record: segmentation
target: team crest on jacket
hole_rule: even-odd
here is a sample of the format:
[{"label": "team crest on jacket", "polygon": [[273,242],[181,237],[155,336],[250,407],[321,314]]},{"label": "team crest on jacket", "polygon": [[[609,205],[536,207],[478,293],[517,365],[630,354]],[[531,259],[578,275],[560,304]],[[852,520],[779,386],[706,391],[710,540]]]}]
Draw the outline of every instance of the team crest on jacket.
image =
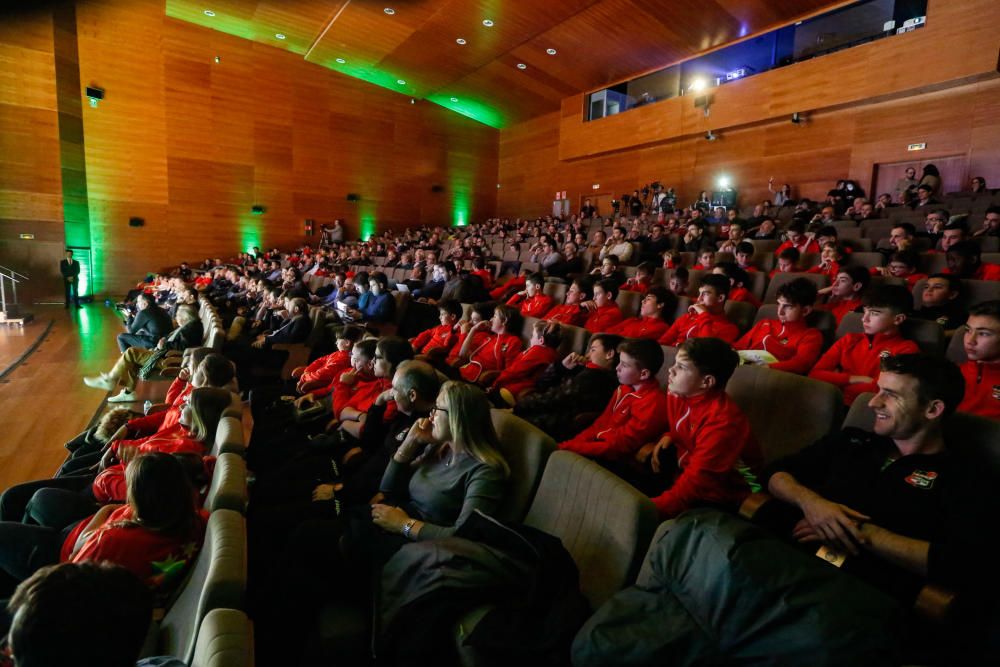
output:
[{"label": "team crest on jacket", "polygon": [[880,359],[885,359],[891,356],[891,352],[888,350],[882,350],[879,354]]},{"label": "team crest on jacket", "polygon": [[1000,400],[1000,385],[993,385],[992,390],[992,398],[995,400]]},{"label": "team crest on jacket", "polygon": [[910,475],[905,478],[906,482],[915,487],[921,489],[930,489],[932,488],[937,477],[937,473],[933,471],[924,471],[914,470]]}]

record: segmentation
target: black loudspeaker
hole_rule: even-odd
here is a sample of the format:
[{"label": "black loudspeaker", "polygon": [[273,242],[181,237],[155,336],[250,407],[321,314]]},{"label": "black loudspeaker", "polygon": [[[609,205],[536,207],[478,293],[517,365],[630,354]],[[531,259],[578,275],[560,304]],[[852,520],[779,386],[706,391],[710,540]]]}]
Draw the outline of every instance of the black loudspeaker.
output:
[{"label": "black loudspeaker", "polygon": [[144,219],[137,217],[131,217],[128,224],[132,227],[140,227],[144,226]]},{"label": "black loudspeaker", "polygon": [[104,90],[99,88],[87,86],[86,91],[86,97],[97,100],[104,100]]},{"label": "black loudspeaker", "polygon": [[265,207],[261,205],[253,205],[251,209],[252,214],[257,215],[262,215],[265,211]]},{"label": "black loudspeaker", "polygon": [[431,192],[436,193],[440,193],[444,192],[445,188],[444,186],[437,184],[436,184],[431,187]]},{"label": "black loudspeaker", "polygon": [[361,199],[360,195],[359,195],[355,193],[349,193],[346,198],[348,202],[356,202],[360,200]]}]

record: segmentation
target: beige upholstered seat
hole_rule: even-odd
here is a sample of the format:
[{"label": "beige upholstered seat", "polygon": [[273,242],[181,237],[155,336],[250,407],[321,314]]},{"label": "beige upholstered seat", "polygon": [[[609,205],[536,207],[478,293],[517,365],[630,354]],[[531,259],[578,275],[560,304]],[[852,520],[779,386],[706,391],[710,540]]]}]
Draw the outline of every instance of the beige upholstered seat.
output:
[{"label": "beige upholstered seat", "polygon": [[193,655],[201,621],[212,610],[221,608],[242,609],[246,585],[246,531],[243,517],[234,511],[220,510],[211,514],[206,532],[204,544],[187,579],[158,627],[158,642],[154,655],[172,655],[190,664]]},{"label": "beige upholstered seat", "polygon": [[742,366],[737,368],[725,389],[747,416],[754,434],[761,446],[765,461],[769,462],[797,451],[817,440],[834,429],[841,414],[843,399],[841,392],[831,384],[790,373],[757,366]]},{"label": "beige upholstered seat", "polygon": [[216,431],[215,440],[210,453],[216,456],[227,453],[232,453],[242,456],[245,451],[244,435],[242,422],[238,418],[230,416],[224,416],[220,421]]},{"label": "beige upholstered seat", "polygon": [[763,301],[766,303],[776,303],[778,288],[782,285],[798,278],[804,278],[813,282],[819,290],[829,285],[829,278],[824,274],[800,273],[777,273],[769,282]]},{"label": "beige upholstered seat", "polygon": [[[935,322],[913,318],[907,318],[899,329],[902,336],[915,342],[923,352],[937,356],[942,355],[944,340],[944,331],[941,326]],[[842,319],[836,333],[838,339],[846,334],[863,332],[862,313],[848,313]]]},{"label": "beige upholstered seat", "polygon": [[726,318],[738,327],[741,336],[751,328],[757,309],[753,304],[746,302],[729,301],[727,300],[724,305]]},{"label": "beige upholstered seat", "polygon": [[248,501],[247,476],[246,463],[242,457],[233,453],[225,453],[218,456],[215,466],[211,484],[204,503],[205,508],[210,511],[225,509],[234,511],[244,514]]},{"label": "beige upholstered seat", "polygon": [[252,625],[244,612],[231,609],[215,609],[207,614],[202,621],[199,632],[191,667],[254,667]]},{"label": "beige upholstered seat", "polygon": [[556,448],[556,443],[550,436],[525,420],[513,415],[510,411],[493,409],[491,414],[494,427],[500,442],[500,450],[511,469],[506,495],[503,504],[496,514],[497,518],[506,521],[522,521],[541,480],[543,470],[550,455]]}]

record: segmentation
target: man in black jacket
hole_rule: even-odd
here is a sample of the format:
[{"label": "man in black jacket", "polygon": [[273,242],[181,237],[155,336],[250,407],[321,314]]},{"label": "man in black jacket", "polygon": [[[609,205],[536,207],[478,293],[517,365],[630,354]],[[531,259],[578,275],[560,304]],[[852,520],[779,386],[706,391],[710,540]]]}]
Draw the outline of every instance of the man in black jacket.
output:
[{"label": "man in black jacket", "polygon": [[136,299],[137,313],[128,326],[128,332],[119,334],[117,338],[119,349],[123,353],[130,347],[137,347],[150,349],[156,345],[160,339],[166,337],[174,327],[169,314],[157,305],[154,297],[143,292]]},{"label": "man in black jacket", "polygon": [[73,251],[67,248],[65,254],[65,259],[60,261],[60,271],[63,278],[65,297],[65,308],[69,310],[70,304],[71,293],[72,294],[76,308],[81,308],[79,300],[79,290],[78,279],[80,271],[80,264],[73,259]]}]

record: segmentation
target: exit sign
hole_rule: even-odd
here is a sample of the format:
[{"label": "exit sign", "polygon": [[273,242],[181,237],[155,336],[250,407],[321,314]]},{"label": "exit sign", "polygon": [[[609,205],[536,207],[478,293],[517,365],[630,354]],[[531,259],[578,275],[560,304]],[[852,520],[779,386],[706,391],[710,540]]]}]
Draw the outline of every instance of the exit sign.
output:
[{"label": "exit sign", "polygon": [[907,150],[910,151],[918,151],[925,150],[927,146],[925,142],[921,142],[919,143],[913,143],[909,144]]},{"label": "exit sign", "polygon": [[30,233],[21,233],[20,235],[19,233],[19,238],[23,240],[33,240],[35,237],[35,235]]}]

